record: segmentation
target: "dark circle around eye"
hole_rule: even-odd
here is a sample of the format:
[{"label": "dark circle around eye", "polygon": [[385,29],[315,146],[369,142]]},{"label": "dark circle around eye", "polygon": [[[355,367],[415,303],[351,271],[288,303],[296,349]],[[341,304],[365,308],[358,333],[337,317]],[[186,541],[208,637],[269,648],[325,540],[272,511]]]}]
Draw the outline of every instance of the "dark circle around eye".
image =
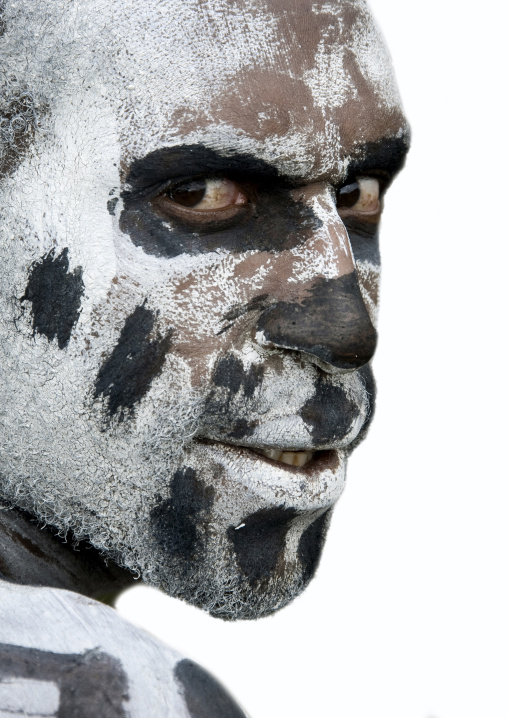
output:
[{"label": "dark circle around eye", "polygon": [[206,179],[194,180],[180,184],[173,188],[170,188],[167,192],[168,197],[177,204],[186,207],[194,207],[202,201],[206,193]]},{"label": "dark circle around eye", "polygon": [[337,208],[351,208],[359,201],[361,193],[360,187],[358,182],[354,182],[341,188],[337,194]]}]

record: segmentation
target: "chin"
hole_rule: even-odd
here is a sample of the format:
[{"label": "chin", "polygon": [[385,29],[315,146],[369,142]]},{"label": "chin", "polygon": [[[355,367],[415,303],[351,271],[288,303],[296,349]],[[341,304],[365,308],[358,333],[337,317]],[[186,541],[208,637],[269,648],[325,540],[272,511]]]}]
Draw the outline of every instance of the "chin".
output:
[{"label": "chin", "polygon": [[345,477],[345,452],[321,451],[303,467],[285,465],[247,449],[208,442],[193,442],[184,464],[173,474],[169,496],[158,495],[150,512],[150,525],[134,565],[140,572],[145,582],[225,620],[254,619],[270,614],[286,605],[304,590],[314,575],[318,566],[333,507],[343,488]]},{"label": "chin", "polygon": [[224,620],[255,619],[271,614],[287,605],[304,590],[316,572],[333,508],[300,514],[282,507],[258,510],[241,528],[230,527],[225,535],[217,536],[213,527],[204,525],[201,532],[210,534],[209,544],[196,553],[194,560],[178,563],[159,548],[156,561],[142,571],[145,582],[161,589],[169,594]]}]

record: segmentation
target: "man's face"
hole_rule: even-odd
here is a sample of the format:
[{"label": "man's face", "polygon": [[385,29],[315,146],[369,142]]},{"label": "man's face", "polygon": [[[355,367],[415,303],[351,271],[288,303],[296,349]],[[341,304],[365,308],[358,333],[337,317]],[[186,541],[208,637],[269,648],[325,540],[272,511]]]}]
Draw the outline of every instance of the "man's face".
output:
[{"label": "man's face", "polygon": [[[24,132],[11,125],[11,149],[4,154],[0,271],[1,301],[0,471],[4,480],[3,494],[63,530],[69,528],[165,590],[225,618],[260,616],[279,608],[304,588],[316,569],[331,510],[343,488],[347,453],[361,437],[372,413],[374,388],[369,363],[374,351],[379,272],[378,229],[383,193],[403,159],[408,134],[385,50],[363,0],[313,2],[289,0],[83,0],[61,6],[34,0],[29,17],[8,3],[4,15],[6,56],[20,68],[28,37],[34,49],[25,81],[13,71],[4,106],[32,113]],[[45,34],[33,39],[35,26],[46,26]]]}]

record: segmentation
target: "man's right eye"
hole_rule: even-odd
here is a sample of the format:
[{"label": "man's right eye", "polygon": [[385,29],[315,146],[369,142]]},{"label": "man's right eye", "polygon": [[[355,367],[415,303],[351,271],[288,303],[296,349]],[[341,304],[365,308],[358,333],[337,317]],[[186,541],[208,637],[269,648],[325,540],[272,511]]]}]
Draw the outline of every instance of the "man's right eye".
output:
[{"label": "man's right eye", "polygon": [[230,226],[245,217],[252,208],[252,204],[245,189],[232,180],[224,177],[199,177],[182,181],[166,187],[163,191],[151,200],[152,208],[164,219],[168,221],[178,221],[192,228],[208,231],[216,230],[222,227]]},{"label": "man's right eye", "polygon": [[235,206],[248,204],[248,199],[236,183],[226,178],[201,178],[186,181],[168,189],[165,193],[166,199],[179,206],[188,208],[198,212],[212,212]]}]

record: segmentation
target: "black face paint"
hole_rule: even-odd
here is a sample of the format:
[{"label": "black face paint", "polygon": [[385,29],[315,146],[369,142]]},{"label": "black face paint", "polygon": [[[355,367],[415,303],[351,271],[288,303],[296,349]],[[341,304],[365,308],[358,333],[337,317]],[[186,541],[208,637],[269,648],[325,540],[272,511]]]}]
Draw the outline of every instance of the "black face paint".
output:
[{"label": "black face paint", "polygon": [[204,429],[204,435],[218,435],[235,440],[239,440],[251,435],[254,431],[257,421],[251,422],[245,418],[247,404],[252,398],[257,388],[262,385],[264,374],[264,365],[251,365],[248,370],[244,369],[242,362],[233,354],[229,354],[218,362],[212,376],[212,383],[216,388],[212,390],[206,402],[201,419],[201,424]]},{"label": "black face paint", "polygon": [[0,0],[0,37],[2,37],[5,33],[7,29],[7,26],[5,18],[5,0]]},{"label": "black face paint", "polygon": [[361,222],[359,219],[347,218],[344,222],[352,248],[355,262],[368,262],[377,267],[380,267],[379,232],[379,223],[373,223]]},{"label": "black face paint", "polygon": [[359,176],[364,176],[377,171],[385,173],[391,179],[403,168],[410,143],[410,134],[408,132],[401,137],[383,138],[378,141],[358,144],[351,154],[348,166],[348,173],[343,184],[347,184]]},{"label": "black face paint", "polygon": [[123,703],[129,699],[127,676],[119,660],[108,654],[93,649],[82,654],[61,654],[30,648],[0,644],[0,679],[27,679],[52,682],[58,686],[60,693],[59,705],[56,718],[69,718],[73,716],[85,718],[128,718]]},{"label": "black face paint", "polygon": [[356,438],[347,448],[349,454],[351,454],[358,445],[363,441],[367,434],[369,428],[374,416],[375,411],[376,389],[375,381],[372,369],[370,365],[366,365],[358,370],[357,375],[362,378],[368,399],[368,414],[360,432]]},{"label": "black face paint", "polygon": [[113,197],[113,198],[107,201],[107,209],[109,214],[113,216],[115,215],[115,211],[117,203],[118,203],[119,199],[118,197]]},{"label": "black face paint", "polygon": [[64,349],[68,345],[73,327],[79,319],[81,299],[84,292],[84,285],[82,279],[83,271],[81,267],[74,268],[73,272],[69,272],[68,248],[65,248],[57,257],[53,249],[39,261],[32,264],[29,279],[24,295],[20,298],[20,302],[30,301],[32,306],[33,326],[33,332],[47,337],[50,342],[56,338],[60,349]]},{"label": "black face paint", "polygon": [[332,511],[329,509],[316,519],[303,533],[300,539],[298,547],[298,557],[301,564],[302,576],[303,580],[306,584],[313,578],[318,567],[327,531],[330,521]]},{"label": "black face paint", "polygon": [[263,332],[267,341],[277,347],[302,351],[313,355],[337,368],[348,369],[356,369],[369,361],[373,356],[377,339],[377,335],[363,302],[355,271],[334,279],[317,278],[308,296],[300,303],[282,302],[273,305],[262,313],[257,326],[258,331]]},{"label": "black face paint", "polygon": [[342,387],[334,385],[324,377],[319,376],[315,383],[315,394],[305,402],[299,413],[311,432],[314,446],[320,446],[344,438],[348,432],[352,428],[359,416],[359,408],[356,403],[350,400]]},{"label": "black face paint", "polygon": [[[395,176],[404,166],[410,142],[410,137],[409,133],[401,137],[395,138],[385,138],[375,142],[361,144],[357,146],[352,154],[348,167],[348,174],[343,184],[355,181],[357,177],[370,176],[378,178],[383,195]],[[356,262],[368,262],[376,266],[380,266],[379,237],[379,223],[362,221],[359,217],[348,217],[343,220],[351,243],[354,257]]]},{"label": "black face paint", "polygon": [[235,356],[231,354],[219,361],[212,377],[212,382],[218,387],[225,387],[230,394],[237,394],[242,388],[245,398],[251,398],[256,388],[262,384],[264,372],[264,367],[261,365],[251,365],[247,372],[243,367],[243,363]]},{"label": "black face paint", "polygon": [[197,478],[196,473],[192,468],[182,468],[175,473],[171,485],[171,497],[159,503],[151,512],[154,535],[165,554],[187,562],[194,561],[202,549],[202,541],[198,529],[198,523],[202,521],[213,505],[214,493],[213,487],[207,486]]},{"label": "black face paint", "polygon": [[115,348],[100,370],[96,379],[94,398],[102,396],[106,399],[110,417],[118,411],[120,420],[133,411],[134,405],[142,399],[150,388],[152,380],[162,372],[165,357],[171,345],[172,329],[164,337],[159,334],[153,339],[149,338],[154,328],[155,314],[143,305],[137,307],[126,320]]},{"label": "black face paint", "polygon": [[182,685],[188,712],[192,718],[248,718],[241,709],[233,698],[219,682],[199,665],[188,659],[184,659],[177,664],[174,670],[175,679]]},{"label": "black face paint", "polygon": [[243,519],[240,523],[241,528],[229,527],[227,533],[228,538],[232,542],[238,565],[252,587],[269,579],[276,569],[278,561],[284,550],[286,535],[294,518],[297,514],[296,509],[286,508],[282,507],[262,509]]},{"label": "black face paint", "polygon": [[[290,183],[279,176],[276,169],[267,163],[250,155],[223,156],[201,145],[190,145],[154,151],[141,160],[133,161],[127,180],[128,189],[123,192],[124,208],[120,217],[120,229],[128,235],[136,246],[141,246],[147,253],[163,257],[174,257],[182,253],[212,252],[221,248],[237,252],[254,251],[281,251],[303,244],[322,223],[307,205],[293,199],[290,192]],[[159,205],[153,202],[170,184],[196,177],[223,177],[250,188],[250,203],[238,209],[238,214],[223,220],[210,220],[204,225],[190,224],[180,218],[162,216]]]}]

